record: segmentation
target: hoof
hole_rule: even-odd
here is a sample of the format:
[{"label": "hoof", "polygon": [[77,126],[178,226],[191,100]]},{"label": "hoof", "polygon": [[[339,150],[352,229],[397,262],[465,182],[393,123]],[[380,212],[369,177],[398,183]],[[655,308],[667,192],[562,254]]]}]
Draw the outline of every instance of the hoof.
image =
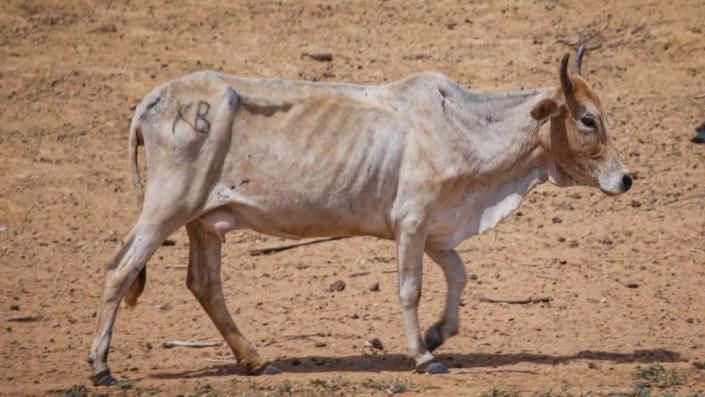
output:
[{"label": "hoof", "polygon": [[449,372],[447,367],[443,364],[439,362],[433,362],[426,366],[424,370],[423,369],[423,373],[430,374],[448,374]]},{"label": "hoof", "polygon": [[269,364],[264,367],[264,368],[260,373],[260,375],[274,375],[282,373],[282,371],[277,367],[273,365]]},{"label": "hoof", "polygon": [[115,385],[118,381],[111,375],[109,370],[104,370],[93,376],[92,375],[93,384],[96,386],[108,386]]},{"label": "hoof", "polygon": [[427,348],[430,353],[440,346],[444,343],[441,332],[441,324],[436,324],[427,330],[425,334],[424,340]]}]

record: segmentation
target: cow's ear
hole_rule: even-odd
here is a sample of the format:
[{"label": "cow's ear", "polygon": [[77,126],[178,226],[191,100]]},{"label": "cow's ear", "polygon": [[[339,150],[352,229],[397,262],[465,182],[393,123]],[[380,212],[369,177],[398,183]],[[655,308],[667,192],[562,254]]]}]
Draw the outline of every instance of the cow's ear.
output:
[{"label": "cow's ear", "polygon": [[533,118],[538,121],[544,121],[551,117],[559,116],[560,112],[559,106],[555,100],[551,99],[543,99],[534,106],[530,112],[532,117]]}]

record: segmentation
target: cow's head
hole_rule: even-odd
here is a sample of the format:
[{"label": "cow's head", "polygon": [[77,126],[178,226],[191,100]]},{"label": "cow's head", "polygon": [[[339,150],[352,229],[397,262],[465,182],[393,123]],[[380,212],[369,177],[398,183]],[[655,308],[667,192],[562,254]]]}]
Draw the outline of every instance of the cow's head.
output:
[{"label": "cow's head", "polygon": [[531,116],[541,122],[550,121],[550,127],[542,129],[539,134],[540,143],[555,169],[548,179],[553,183],[560,186],[582,185],[598,187],[607,194],[620,194],[626,192],[632,186],[632,175],[620,159],[608,130],[604,111],[596,93],[580,74],[581,64],[584,49],[581,45],[576,54],[573,75],[569,76],[568,69],[569,54],[565,53],[561,59],[559,75],[561,84],[560,91],[554,98],[541,100],[531,111]]}]

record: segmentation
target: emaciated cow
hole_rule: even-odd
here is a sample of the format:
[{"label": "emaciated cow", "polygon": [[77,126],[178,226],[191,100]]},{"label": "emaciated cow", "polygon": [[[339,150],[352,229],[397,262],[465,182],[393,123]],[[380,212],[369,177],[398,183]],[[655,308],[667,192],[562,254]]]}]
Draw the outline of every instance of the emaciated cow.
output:
[{"label": "emaciated cow", "polygon": [[[557,186],[593,186],[612,196],[629,190],[633,180],[612,143],[602,105],[596,93],[580,74],[582,47],[576,55],[573,75],[569,75],[567,52],[560,61],[559,86],[526,91],[483,94],[469,91],[442,74],[420,73],[394,83],[376,86],[243,78],[211,72],[195,73],[155,88],[136,109],[130,129],[129,152],[132,179],[142,206],[140,216],[113,261],[106,267],[104,295],[89,359],[95,384],[108,385],[115,382],[106,364],[115,316],[121,299],[133,306],[144,287],[146,262],[169,235],[185,224],[190,246],[187,285],[229,345],[243,370],[251,374],[279,372],[262,358],[236,326],[225,305],[220,279],[221,247],[226,232],[243,228],[286,238],[366,235],[395,240],[397,249],[398,285],[407,347],[419,372],[444,373],[448,369],[430,353],[458,331],[460,297],[467,280],[464,264],[454,248],[466,238],[487,231],[512,212],[535,185],[548,181]],[[443,269],[447,285],[446,303],[439,320],[422,335],[417,313],[422,281],[422,260],[424,252]],[[149,180],[144,194],[137,165],[137,146],[144,143]]]}]

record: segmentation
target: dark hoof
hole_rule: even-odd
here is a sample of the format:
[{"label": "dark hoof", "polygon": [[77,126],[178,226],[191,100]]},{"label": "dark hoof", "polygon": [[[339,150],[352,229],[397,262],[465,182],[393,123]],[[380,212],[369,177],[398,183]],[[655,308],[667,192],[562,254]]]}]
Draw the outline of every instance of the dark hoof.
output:
[{"label": "dark hoof", "polygon": [[426,331],[424,339],[427,349],[431,352],[443,344],[443,340],[441,332],[441,324],[436,324],[430,328]]},{"label": "dark hoof", "polygon": [[423,372],[427,374],[448,374],[449,372],[447,367],[443,364],[439,362],[433,362],[426,366]]},{"label": "dark hoof", "polygon": [[274,375],[282,373],[282,371],[277,367],[273,365],[269,364],[265,366],[265,367],[260,373],[260,375]]},{"label": "dark hoof", "polygon": [[92,375],[93,384],[96,386],[108,386],[115,385],[118,381],[111,375],[109,370],[104,370],[93,376]]}]

